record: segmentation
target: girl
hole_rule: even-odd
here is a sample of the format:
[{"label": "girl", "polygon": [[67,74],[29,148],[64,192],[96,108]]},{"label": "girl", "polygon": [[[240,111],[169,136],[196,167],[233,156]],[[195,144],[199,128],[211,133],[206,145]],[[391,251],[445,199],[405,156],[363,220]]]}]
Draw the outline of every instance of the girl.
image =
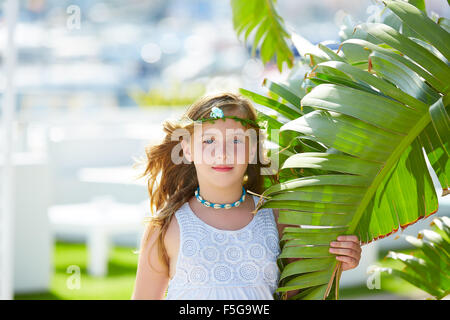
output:
[{"label": "girl", "polygon": [[[263,177],[260,173],[270,165],[259,150],[262,143],[259,134],[253,134],[258,127],[256,110],[247,99],[230,92],[202,98],[191,106],[179,121],[165,121],[163,125],[166,135],[162,143],[146,149],[147,158],[146,169],[142,176],[147,175],[151,208],[156,208],[157,214],[151,217],[149,225],[142,238],[135,286],[132,299],[274,299],[280,273],[276,261],[280,253],[279,240],[286,225],[277,224],[279,210],[267,208],[257,210],[258,197],[263,191]],[[343,270],[355,268],[359,262],[361,250],[357,236],[343,236],[332,242],[330,252],[338,254],[337,258],[343,262]],[[269,176],[271,182],[276,183],[275,176]],[[266,164],[257,159],[260,153]],[[294,295],[297,291],[290,291],[286,297]]]}]

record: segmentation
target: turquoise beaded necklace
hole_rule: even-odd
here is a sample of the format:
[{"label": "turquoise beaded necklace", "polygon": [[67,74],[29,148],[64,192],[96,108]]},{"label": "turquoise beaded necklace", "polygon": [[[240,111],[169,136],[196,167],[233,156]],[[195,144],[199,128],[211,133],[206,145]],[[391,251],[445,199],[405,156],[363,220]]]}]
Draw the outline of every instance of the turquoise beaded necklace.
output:
[{"label": "turquoise beaded necklace", "polygon": [[246,192],[245,188],[243,187],[242,186],[243,192],[241,198],[237,201],[233,203],[222,204],[214,203],[204,200],[199,194],[199,188],[198,186],[195,192],[196,199],[205,206],[207,207],[211,207],[215,209],[219,209],[223,208],[228,209],[235,207],[237,207],[245,200]]}]

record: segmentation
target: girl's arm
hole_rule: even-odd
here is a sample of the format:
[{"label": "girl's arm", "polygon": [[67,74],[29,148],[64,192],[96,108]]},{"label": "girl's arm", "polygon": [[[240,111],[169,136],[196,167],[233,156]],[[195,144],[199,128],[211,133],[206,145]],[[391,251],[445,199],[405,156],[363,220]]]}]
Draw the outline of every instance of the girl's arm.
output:
[{"label": "girl's arm", "polygon": [[[354,235],[348,235],[346,236],[339,236],[336,241],[332,241],[330,244],[330,248],[329,252],[335,254],[340,254],[335,258],[342,262],[343,271],[349,270],[357,267],[359,263],[361,256],[361,248],[358,237]],[[274,215],[276,220],[279,234],[281,240],[284,228],[290,225],[280,224],[278,223],[279,209],[273,208]],[[292,291],[287,291],[287,299],[297,294],[300,290],[296,290]],[[287,258],[288,263],[298,260],[303,258]]]},{"label": "girl's arm", "polygon": [[136,279],[134,291],[131,299],[135,299],[160,300],[164,299],[165,291],[168,285],[169,279],[168,268],[161,263],[158,257],[158,244],[156,241],[159,230],[155,227],[147,242],[146,240],[151,228],[147,228],[141,240],[140,246],[141,250],[139,255]]}]

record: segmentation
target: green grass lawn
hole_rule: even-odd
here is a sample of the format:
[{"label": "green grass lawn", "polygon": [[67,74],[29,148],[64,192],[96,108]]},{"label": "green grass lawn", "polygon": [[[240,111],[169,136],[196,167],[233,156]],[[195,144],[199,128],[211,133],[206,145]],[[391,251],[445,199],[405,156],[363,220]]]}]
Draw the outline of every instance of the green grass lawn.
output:
[{"label": "green grass lawn", "polygon": [[[54,250],[54,273],[51,280],[49,292],[22,294],[15,295],[14,299],[53,300],[95,300],[99,299],[112,300],[126,300],[130,299],[133,291],[137,267],[138,255],[132,252],[137,249],[132,247],[120,247],[116,246],[111,250],[108,266],[108,275],[104,277],[92,277],[87,272],[87,250],[85,244],[56,242]],[[340,299],[350,299],[368,297],[379,294],[388,293],[414,298],[424,292],[401,279],[388,276],[381,276],[381,289],[369,290],[365,284],[357,287],[340,289]],[[80,289],[70,289],[67,283],[74,274],[66,271],[72,264],[80,267]],[[400,264],[390,259],[382,260],[388,252],[380,252],[378,265],[389,267]],[[403,250],[404,254],[411,251]]]},{"label": "green grass lawn", "polygon": [[[28,294],[19,294],[15,295],[14,299],[45,299],[52,300],[56,299],[69,300],[75,299],[80,300],[89,300],[104,299],[109,300],[126,299],[130,299],[133,291],[136,274],[138,255],[132,252],[138,248],[128,247],[121,247],[115,246],[111,251],[108,266],[108,275],[105,277],[94,277],[89,275],[87,271],[87,250],[85,244],[56,242],[54,250],[54,273],[51,279],[50,290],[47,292]],[[70,265],[80,266],[80,289],[70,289],[67,283],[74,274],[66,271]]]}]

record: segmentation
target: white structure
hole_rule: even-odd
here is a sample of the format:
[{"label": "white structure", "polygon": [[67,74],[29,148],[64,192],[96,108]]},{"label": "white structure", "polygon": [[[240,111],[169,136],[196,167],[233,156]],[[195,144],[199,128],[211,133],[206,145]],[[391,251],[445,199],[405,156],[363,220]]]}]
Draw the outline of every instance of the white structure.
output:
[{"label": "white structure", "polygon": [[50,182],[48,178],[48,162],[45,154],[15,153],[13,158],[15,182],[13,190],[14,217],[13,240],[13,266],[14,270],[13,283],[14,293],[44,292],[49,289],[52,272],[53,250],[50,234],[50,226],[47,214],[51,199]]},{"label": "white structure", "polygon": [[16,61],[16,48],[14,38],[14,34],[18,12],[19,1],[13,0],[8,0],[4,4],[7,32],[7,40],[5,46],[4,56],[5,66],[5,88],[2,106],[2,152],[3,156],[2,173],[1,177],[2,179],[0,222],[0,299],[13,299],[13,286],[12,282],[13,274],[13,255],[12,251],[13,245],[13,210],[13,187],[12,140],[12,127],[14,119],[14,112],[16,103],[15,98],[14,72]]},{"label": "white structure", "polygon": [[136,246],[138,249],[140,238],[144,229],[143,220],[147,207],[147,203],[143,202],[138,205],[123,204],[115,202],[112,197],[102,197],[88,203],[52,206],[49,210],[49,217],[51,222],[51,226],[54,236],[61,235],[81,235],[87,237],[88,253],[88,272],[94,276],[105,276],[107,272],[108,258],[112,243],[110,237],[121,234],[136,234]]}]

